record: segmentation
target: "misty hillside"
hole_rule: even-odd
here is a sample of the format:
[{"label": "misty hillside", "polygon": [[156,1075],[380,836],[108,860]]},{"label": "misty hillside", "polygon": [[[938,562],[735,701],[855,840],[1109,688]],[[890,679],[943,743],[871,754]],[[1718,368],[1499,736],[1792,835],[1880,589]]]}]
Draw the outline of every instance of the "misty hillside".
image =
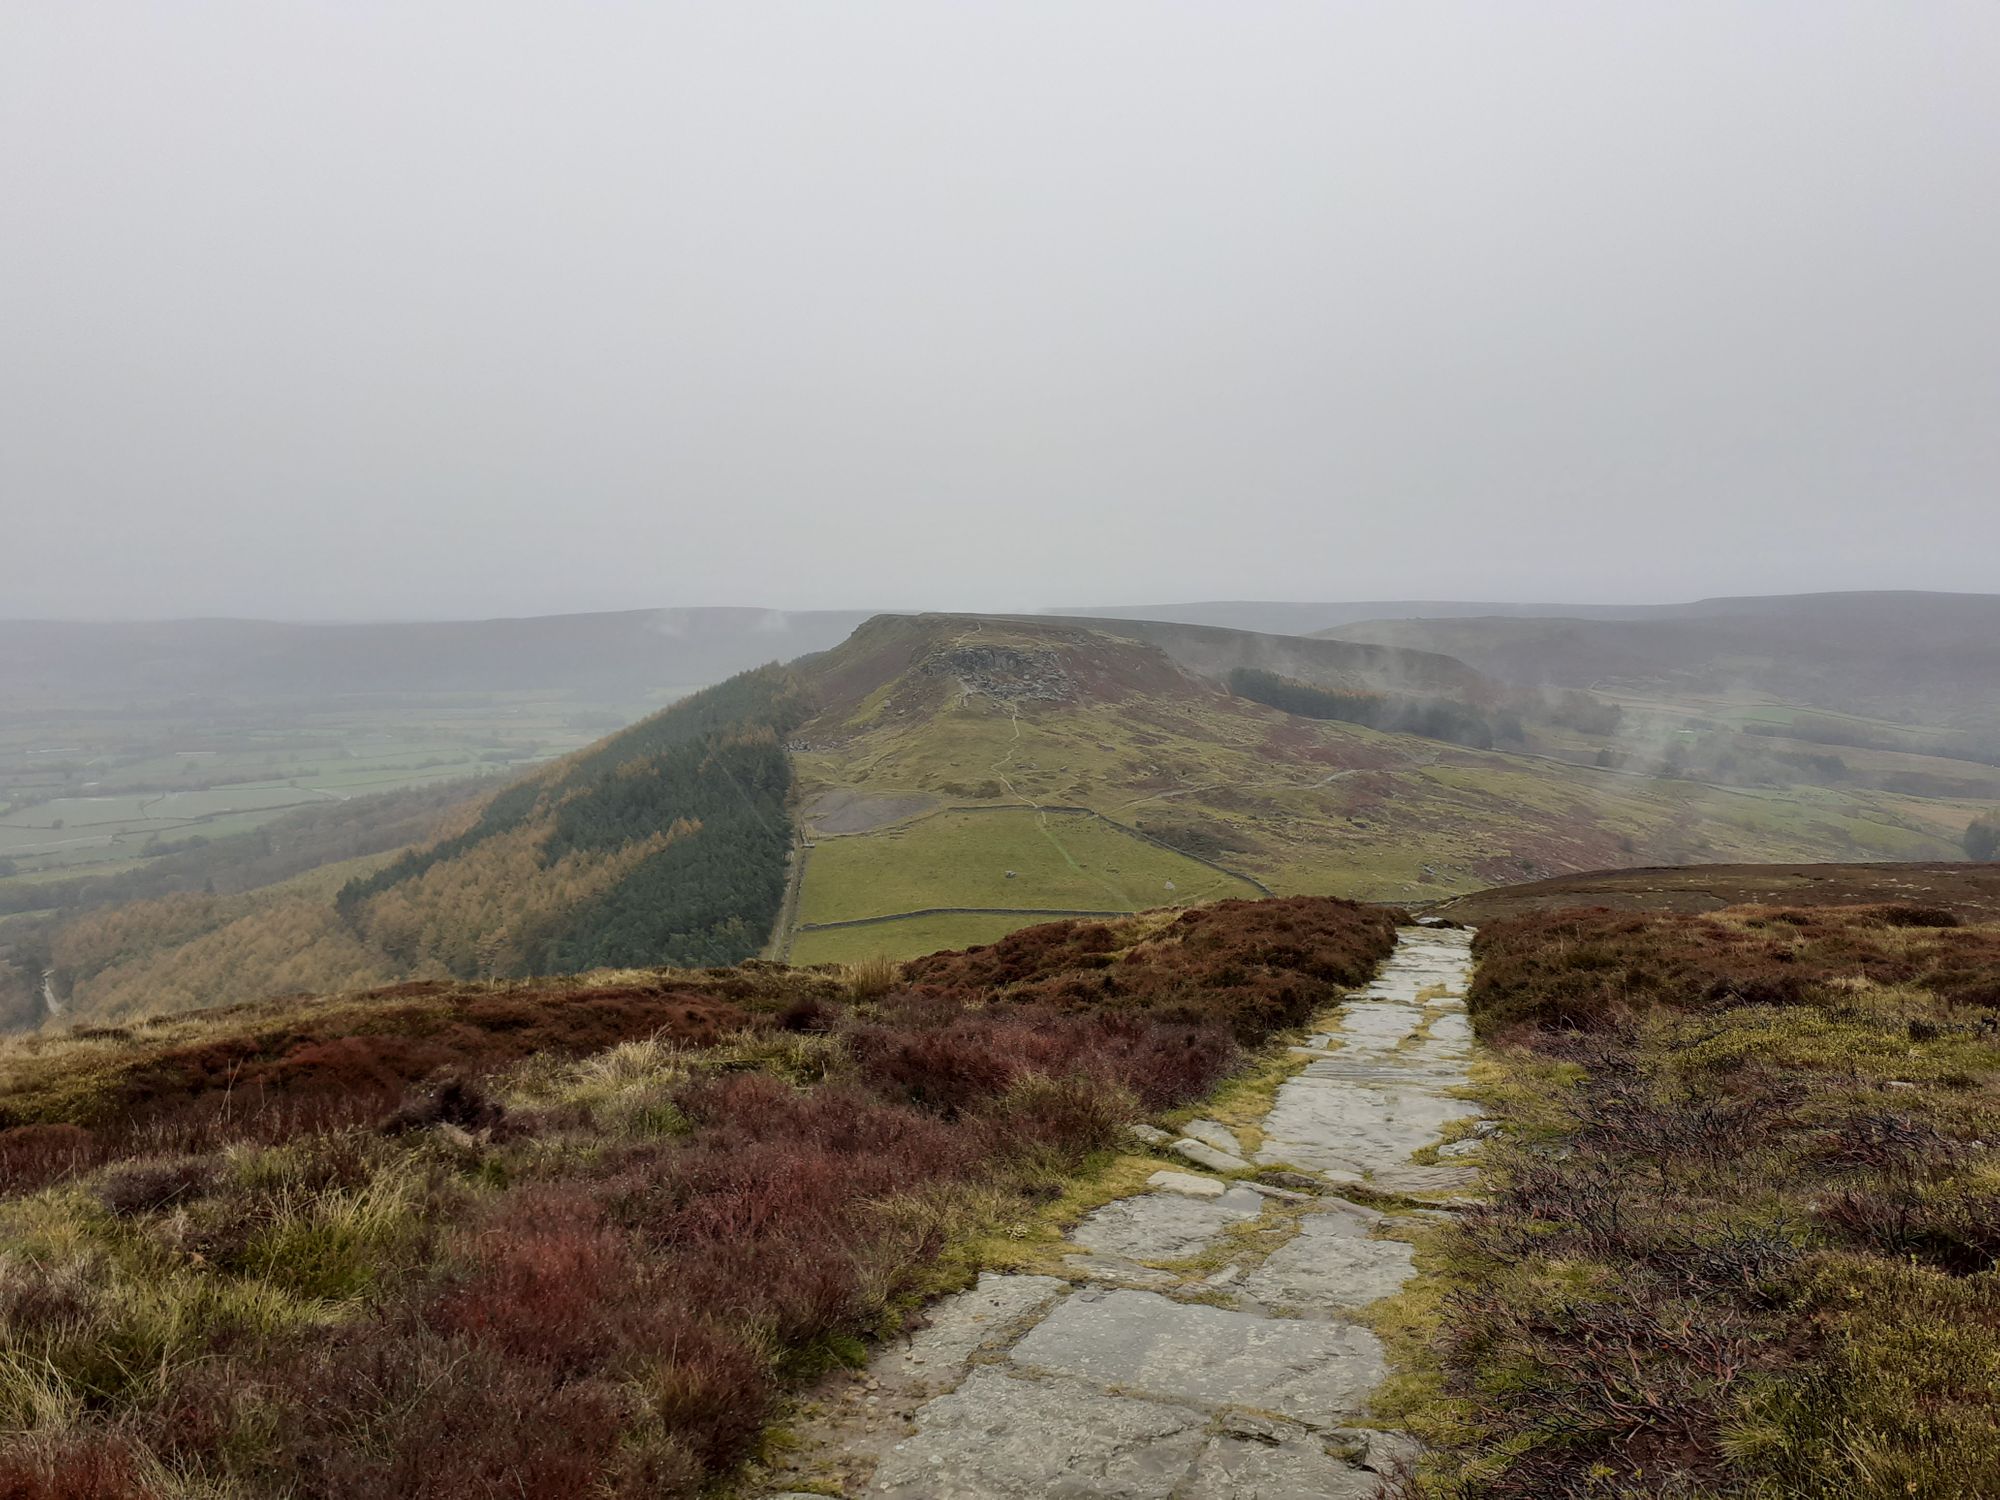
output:
[{"label": "misty hillside", "polygon": [[1647,618],[1660,611],[1672,611],[1679,606],[1511,603],[1443,600],[1305,602],[1255,601],[1221,601],[1132,606],[1090,606],[1055,609],[1048,612],[1062,617],[1143,622],[1165,622],[1280,635],[1309,635],[1349,624],[1386,620],[1521,616],[1605,619]]},{"label": "misty hillside", "polygon": [[2000,595],[1883,592],[1705,600],[1639,619],[1505,618],[1387,620],[1340,626],[1327,633],[1342,639],[1442,652],[1506,682],[1677,694],[1754,695],[1800,707],[1966,729],[2000,728]]},{"label": "misty hillside", "polygon": [[[1732,743],[1722,752],[1583,694],[1508,696],[1462,664],[1435,656],[1324,656],[1307,643],[1198,627],[1016,617],[880,617],[800,669],[818,711],[795,732],[799,819],[809,848],[778,950],[801,962],[986,940],[1045,911],[1122,910],[1263,888],[1410,900],[1553,871],[1706,859],[1951,857],[1966,823],[2000,793],[2000,778],[1985,771],[1923,785],[1935,802],[1810,757],[1793,764]],[[1238,665],[1265,660],[1320,680]]]},{"label": "misty hillside", "polygon": [[1309,637],[1297,634],[1161,620],[1080,617],[1053,620],[1158,647],[1186,670],[1207,678],[1223,678],[1238,670],[1268,671],[1324,688],[1357,691],[1440,694],[1470,701],[1490,701],[1497,697],[1493,685],[1455,658],[1427,650]]}]

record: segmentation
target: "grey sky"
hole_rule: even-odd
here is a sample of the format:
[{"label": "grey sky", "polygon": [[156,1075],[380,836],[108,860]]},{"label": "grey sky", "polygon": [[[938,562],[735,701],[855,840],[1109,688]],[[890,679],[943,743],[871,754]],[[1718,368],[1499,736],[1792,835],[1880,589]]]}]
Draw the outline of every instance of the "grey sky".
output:
[{"label": "grey sky", "polygon": [[984,608],[1194,598],[1668,598],[1832,587],[2000,588],[2000,14],[1993,3],[1530,4],[988,3],[143,3],[0,2],[0,616],[227,613],[305,617],[432,616],[717,603]]}]

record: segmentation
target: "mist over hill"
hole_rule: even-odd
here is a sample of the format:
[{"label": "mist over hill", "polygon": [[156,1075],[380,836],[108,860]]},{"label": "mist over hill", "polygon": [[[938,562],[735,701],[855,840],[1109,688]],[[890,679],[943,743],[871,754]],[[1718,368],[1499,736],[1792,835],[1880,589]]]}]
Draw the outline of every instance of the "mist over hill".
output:
[{"label": "mist over hill", "polygon": [[1803,707],[1964,728],[2000,728],[2000,595],[1876,592],[1706,600],[1621,619],[1486,617],[1382,620],[1336,626],[1324,633],[1343,639],[1447,653],[1505,682],[1723,694],[1748,693]]},{"label": "mist over hill", "polygon": [[1347,624],[1383,620],[1521,616],[1611,619],[1644,618],[1659,610],[1672,610],[1678,606],[1514,603],[1436,600],[1302,602],[1258,601],[1214,601],[1148,605],[1063,607],[1046,611],[1056,616],[1201,625],[1269,634],[1308,635]]},{"label": "mist over hill", "polygon": [[771,661],[780,661],[837,644],[869,615],[864,611],[795,611],[731,607],[655,609],[480,620],[323,624],[227,619],[121,623],[0,620],[0,693],[12,703],[124,696],[196,695],[282,697],[364,694],[557,691],[613,701],[639,701],[666,688],[692,689]]}]

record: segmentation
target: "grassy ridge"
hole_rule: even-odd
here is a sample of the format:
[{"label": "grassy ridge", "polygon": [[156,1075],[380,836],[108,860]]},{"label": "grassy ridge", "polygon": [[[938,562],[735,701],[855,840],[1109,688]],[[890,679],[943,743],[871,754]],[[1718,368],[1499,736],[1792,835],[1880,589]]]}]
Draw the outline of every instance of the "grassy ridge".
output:
[{"label": "grassy ridge", "polygon": [[1500,1058],[1489,1092],[1508,1134],[1486,1149],[1495,1196],[1445,1237],[1442,1249],[1459,1289],[1441,1310],[1436,1431],[1456,1447],[1425,1493],[1450,1496],[1959,1497],[2000,1493],[2000,926],[1961,926],[1949,910],[1891,904],[1805,909],[1744,906],[1706,915],[1556,909],[1497,921],[1481,930],[1471,1013]]},{"label": "grassy ridge", "polygon": [[126,1500],[213,1496],[695,1496],[743,1460],[786,1384],[848,1358],[922,1296],[970,1277],[965,1247],[1028,1219],[1111,1146],[1122,1122],[1199,1098],[1275,1027],[1300,1023],[1338,986],[1359,982],[1394,943],[1391,917],[1336,901],[1300,899],[1033,929],[982,952],[837,977],[779,969],[608,974],[550,991],[527,985],[417,985],[305,1007],[262,1005],[0,1050],[0,1377],[0,1494]]}]

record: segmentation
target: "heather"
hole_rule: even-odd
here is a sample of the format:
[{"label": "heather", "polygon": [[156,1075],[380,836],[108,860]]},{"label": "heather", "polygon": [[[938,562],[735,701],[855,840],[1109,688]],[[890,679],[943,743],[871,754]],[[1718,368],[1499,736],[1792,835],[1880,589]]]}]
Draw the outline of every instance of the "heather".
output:
[{"label": "heather", "polygon": [[2000,1492],[2000,927],[1965,925],[1947,910],[1881,903],[1807,909],[1737,907],[1706,915],[1571,910],[1533,913],[1482,928],[1470,1010],[1493,1051],[1487,1098],[1507,1131],[1486,1149],[1490,1197],[1442,1236],[1437,1250],[1455,1289],[1436,1310],[1434,1431],[1450,1445],[1426,1493],[1463,1497],[1962,1497]]},{"label": "heather", "polygon": [[265,1006],[19,1047],[6,1059],[0,1156],[12,1172],[0,1216],[0,1493],[48,1496],[698,1494],[751,1456],[786,1390],[894,1328],[915,1305],[972,1269],[963,1247],[1029,1216],[1110,1157],[1123,1124],[1200,1098],[1295,1016],[1364,974],[1393,942],[1392,919],[1339,901],[1298,901],[1041,928],[1003,955],[975,952],[926,970],[634,972],[564,985],[414,986],[315,1006]]}]

